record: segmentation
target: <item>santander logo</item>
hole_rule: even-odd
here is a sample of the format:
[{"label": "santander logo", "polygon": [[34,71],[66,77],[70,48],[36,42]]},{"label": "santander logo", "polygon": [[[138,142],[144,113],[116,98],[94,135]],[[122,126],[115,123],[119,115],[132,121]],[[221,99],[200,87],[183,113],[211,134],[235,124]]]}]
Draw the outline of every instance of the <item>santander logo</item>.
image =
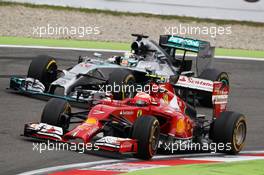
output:
[{"label": "santander logo", "polygon": [[203,86],[205,86],[212,87],[213,83],[213,82],[200,79],[196,78],[181,76],[179,80],[179,83],[186,83],[194,85]]}]

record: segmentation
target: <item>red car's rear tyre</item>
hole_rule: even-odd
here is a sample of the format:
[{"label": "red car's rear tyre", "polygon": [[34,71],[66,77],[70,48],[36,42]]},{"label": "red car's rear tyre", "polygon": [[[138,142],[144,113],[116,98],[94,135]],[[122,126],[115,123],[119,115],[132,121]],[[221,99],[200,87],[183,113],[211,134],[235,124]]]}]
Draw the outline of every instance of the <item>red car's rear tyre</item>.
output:
[{"label": "red car's rear tyre", "polygon": [[155,117],[151,116],[142,116],[138,118],[137,119],[133,125],[132,138],[137,140],[138,142],[138,151],[135,155],[135,157],[147,160],[152,158],[155,154],[158,148],[159,138],[160,132],[160,128],[158,120]]},{"label": "red car's rear tyre", "polygon": [[230,111],[226,111],[228,112],[223,112],[214,122],[212,126],[212,132],[210,137],[214,142],[219,144],[219,143],[227,145],[228,143],[231,147],[228,149],[218,151],[223,152],[230,154],[235,154],[239,153],[242,149],[245,143],[247,129],[246,120],[245,116],[239,113],[234,112]]}]

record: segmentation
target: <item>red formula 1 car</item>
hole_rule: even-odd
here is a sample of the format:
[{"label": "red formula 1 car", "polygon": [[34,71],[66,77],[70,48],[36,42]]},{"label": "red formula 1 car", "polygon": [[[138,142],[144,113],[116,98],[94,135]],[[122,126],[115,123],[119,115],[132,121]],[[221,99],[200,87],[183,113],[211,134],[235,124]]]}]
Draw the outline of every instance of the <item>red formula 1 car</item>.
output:
[{"label": "red formula 1 car", "polygon": [[[151,159],[155,154],[158,149],[169,150],[173,150],[173,146],[191,145],[191,147],[199,145],[201,146],[214,144],[214,146],[219,145],[216,150],[232,154],[238,153],[244,145],[246,134],[246,121],[244,115],[234,112],[226,111],[228,92],[228,88],[220,82],[214,82],[213,87],[213,96],[212,98],[214,106],[212,119],[206,119],[204,115],[197,114],[196,110],[177,96],[171,83],[158,83],[155,81],[150,83],[151,93],[140,92],[133,98],[129,98],[121,101],[109,99],[100,100],[100,102],[87,110],[82,112],[72,113],[70,105],[65,101],[61,99],[52,99],[48,102],[43,111],[40,122],[25,124],[24,136],[51,140],[72,143],[76,140],[80,140],[84,143],[92,143],[94,146],[103,150],[113,151],[121,153],[132,153],[136,157],[142,159]],[[76,126],[79,121],[81,123]]]}]

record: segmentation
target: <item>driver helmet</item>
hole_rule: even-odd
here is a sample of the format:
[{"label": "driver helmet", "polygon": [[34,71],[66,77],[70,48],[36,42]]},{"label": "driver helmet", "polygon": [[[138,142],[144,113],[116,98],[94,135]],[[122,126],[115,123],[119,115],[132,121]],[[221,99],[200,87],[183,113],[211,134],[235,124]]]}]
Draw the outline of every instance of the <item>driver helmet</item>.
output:
[{"label": "driver helmet", "polygon": [[134,98],[135,102],[136,105],[139,106],[145,106],[149,105],[151,100],[151,96],[147,93],[143,92],[138,92]]}]

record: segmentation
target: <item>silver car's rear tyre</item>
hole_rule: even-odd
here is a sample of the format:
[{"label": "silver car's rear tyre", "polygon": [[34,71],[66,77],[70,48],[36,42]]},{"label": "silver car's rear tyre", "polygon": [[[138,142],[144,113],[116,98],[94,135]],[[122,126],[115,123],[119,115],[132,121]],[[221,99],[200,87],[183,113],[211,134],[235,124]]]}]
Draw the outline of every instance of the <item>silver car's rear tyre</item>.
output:
[{"label": "silver car's rear tyre", "polygon": [[[116,100],[122,100],[126,98],[133,98],[136,92],[133,90],[136,89],[132,87],[136,82],[134,75],[128,70],[124,69],[115,69],[109,76],[108,84],[112,87],[112,90],[113,98]],[[121,88],[117,91],[115,91],[119,88],[117,87]]]}]

